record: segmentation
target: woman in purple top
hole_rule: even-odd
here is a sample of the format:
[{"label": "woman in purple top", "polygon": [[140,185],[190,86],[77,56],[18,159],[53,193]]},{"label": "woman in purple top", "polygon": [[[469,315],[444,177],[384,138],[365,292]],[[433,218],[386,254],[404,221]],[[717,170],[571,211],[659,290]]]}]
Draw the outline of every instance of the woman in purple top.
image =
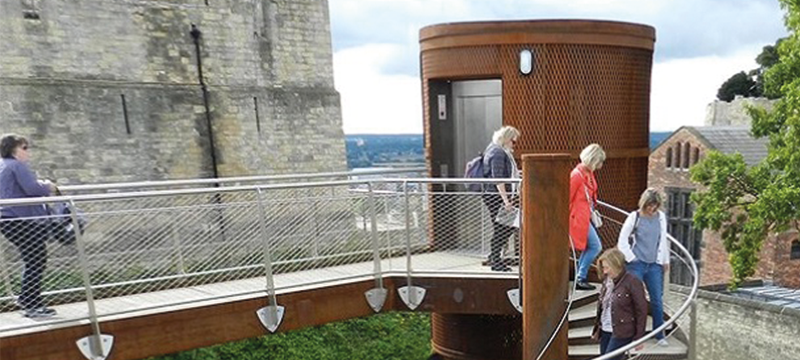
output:
[{"label": "woman in purple top", "polygon": [[[19,249],[24,265],[21,292],[17,302],[25,311],[24,316],[34,318],[49,317],[55,315],[55,310],[46,307],[41,296],[41,283],[47,260],[46,241],[48,232],[47,211],[43,205],[23,205],[19,206],[5,206],[0,209],[0,232]],[[27,164],[30,159],[29,144],[26,138],[14,134],[4,135],[0,141],[0,199],[12,199],[49,196],[55,189],[54,183],[38,180]]]}]

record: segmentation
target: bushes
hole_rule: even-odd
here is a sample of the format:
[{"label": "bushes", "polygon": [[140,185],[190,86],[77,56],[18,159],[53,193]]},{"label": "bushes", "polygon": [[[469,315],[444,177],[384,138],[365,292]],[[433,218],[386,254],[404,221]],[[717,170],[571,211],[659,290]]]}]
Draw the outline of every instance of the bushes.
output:
[{"label": "bushes", "polygon": [[428,359],[431,353],[430,341],[431,331],[429,314],[423,313],[393,312],[324,325],[319,327],[259,337],[240,341],[151,359],[152,360],[323,360],[346,359],[358,360],[389,359],[401,360]]}]

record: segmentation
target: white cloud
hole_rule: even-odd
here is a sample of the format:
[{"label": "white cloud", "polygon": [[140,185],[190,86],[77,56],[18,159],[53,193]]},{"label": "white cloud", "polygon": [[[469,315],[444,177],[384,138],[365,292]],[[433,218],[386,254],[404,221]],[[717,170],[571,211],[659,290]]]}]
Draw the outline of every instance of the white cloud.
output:
[{"label": "white cloud", "polygon": [[[379,71],[405,52],[402,46],[390,44],[372,44],[338,51],[334,56],[334,72],[336,87],[341,95],[344,129],[346,134],[369,133],[422,133],[421,85],[418,77],[403,74],[387,75]],[[760,45],[754,45],[731,56],[713,56],[674,60],[657,63],[653,66],[651,89],[651,131],[672,131],[683,125],[703,125],[707,104],[714,100],[719,86],[733,74],[758,67],[753,58],[761,51]]]},{"label": "white cloud", "polygon": [[707,105],[716,98],[716,94],[721,84],[735,73],[756,68],[755,57],[761,52],[761,46],[752,46],[727,57],[712,56],[686,59],[672,60],[654,64],[651,83],[651,131],[669,131],[674,130],[683,125],[703,125]]},{"label": "white cloud", "polygon": [[657,37],[651,91],[651,131],[673,130],[682,125],[699,125],[703,123],[707,104],[714,99],[719,86],[734,73],[755,68],[754,58],[764,46],[787,34],[781,19],[783,14],[777,1],[769,0],[572,0],[329,0],[333,41],[336,52],[334,58],[334,77],[342,98],[345,133],[422,133],[422,119],[418,40],[419,28],[443,22],[525,19],[582,18],[635,22],[655,26]]},{"label": "white cloud", "polygon": [[341,96],[344,132],[348,134],[371,133],[397,134],[402,133],[422,133],[421,85],[418,77],[400,74],[394,75],[380,74],[380,68],[404,52],[400,46],[388,44],[372,44],[339,51],[334,54],[334,74],[336,87]]}]

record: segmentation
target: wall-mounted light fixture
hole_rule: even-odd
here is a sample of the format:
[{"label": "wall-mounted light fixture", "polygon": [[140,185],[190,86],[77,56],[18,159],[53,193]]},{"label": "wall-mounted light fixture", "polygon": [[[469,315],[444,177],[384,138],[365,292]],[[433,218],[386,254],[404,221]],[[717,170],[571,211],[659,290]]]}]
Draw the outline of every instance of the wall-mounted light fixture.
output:
[{"label": "wall-mounted light fixture", "polygon": [[528,49],[524,49],[520,51],[520,60],[519,64],[520,68],[520,72],[525,75],[527,75],[531,73],[533,69],[533,53]]}]

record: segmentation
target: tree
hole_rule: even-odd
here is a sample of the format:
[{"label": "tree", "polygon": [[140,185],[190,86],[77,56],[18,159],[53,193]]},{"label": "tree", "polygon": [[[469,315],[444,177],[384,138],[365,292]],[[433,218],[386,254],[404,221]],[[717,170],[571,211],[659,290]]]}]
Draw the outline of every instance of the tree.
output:
[{"label": "tree", "polygon": [[756,89],[760,96],[764,96],[768,98],[773,99],[780,97],[779,92],[774,89],[766,90],[764,83],[764,75],[768,69],[779,62],[779,58],[778,49],[781,43],[786,38],[781,38],[776,41],[775,45],[768,45],[763,47],[761,53],[756,57],[756,61],[759,65],[759,68],[750,71],[750,75],[756,77]]},{"label": "tree", "polygon": [[770,99],[776,99],[781,95],[776,91],[766,91],[764,84],[764,75],[768,69],[779,62],[778,48],[780,44],[785,38],[781,38],[776,41],[775,45],[767,45],[762,48],[762,52],[755,59],[759,67],[746,73],[743,71],[733,75],[721,85],[718,91],[717,98],[723,101],[730,101],[734,99],[737,94],[746,97],[766,97]]},{"label": "tree", "polygon": [[729,102],[734,99],[736,95],[741,95],[745,97],[756,97],[760,96],[756,82],[749,76],[742,71],[732,76],[722,84],[718,91],[717,98],[720,100]]},{"label": "tree", "polygon": [[782,8],[786,11],[785,23],[791,35],[778,45],[778,61],[764,73],[765,91],[774,91],[780,98],[769,112],[762,108],[748,108],[749,113],[753,120],[751,132],[755,137],[767,137],[769,141],[767,157],[755,166],[748,168],[740,154],[729,155],[713,152],[691,169],[691,179],[704,187],[692,195],[693,202],[697,205],[694,219],[695,227],[720,231],[733,271],[731,286],[735,288],[744,280],[754,274],[764,240],[770,233],[783,231],[797,224],[800,214],[800,0],[780,0]]}]

